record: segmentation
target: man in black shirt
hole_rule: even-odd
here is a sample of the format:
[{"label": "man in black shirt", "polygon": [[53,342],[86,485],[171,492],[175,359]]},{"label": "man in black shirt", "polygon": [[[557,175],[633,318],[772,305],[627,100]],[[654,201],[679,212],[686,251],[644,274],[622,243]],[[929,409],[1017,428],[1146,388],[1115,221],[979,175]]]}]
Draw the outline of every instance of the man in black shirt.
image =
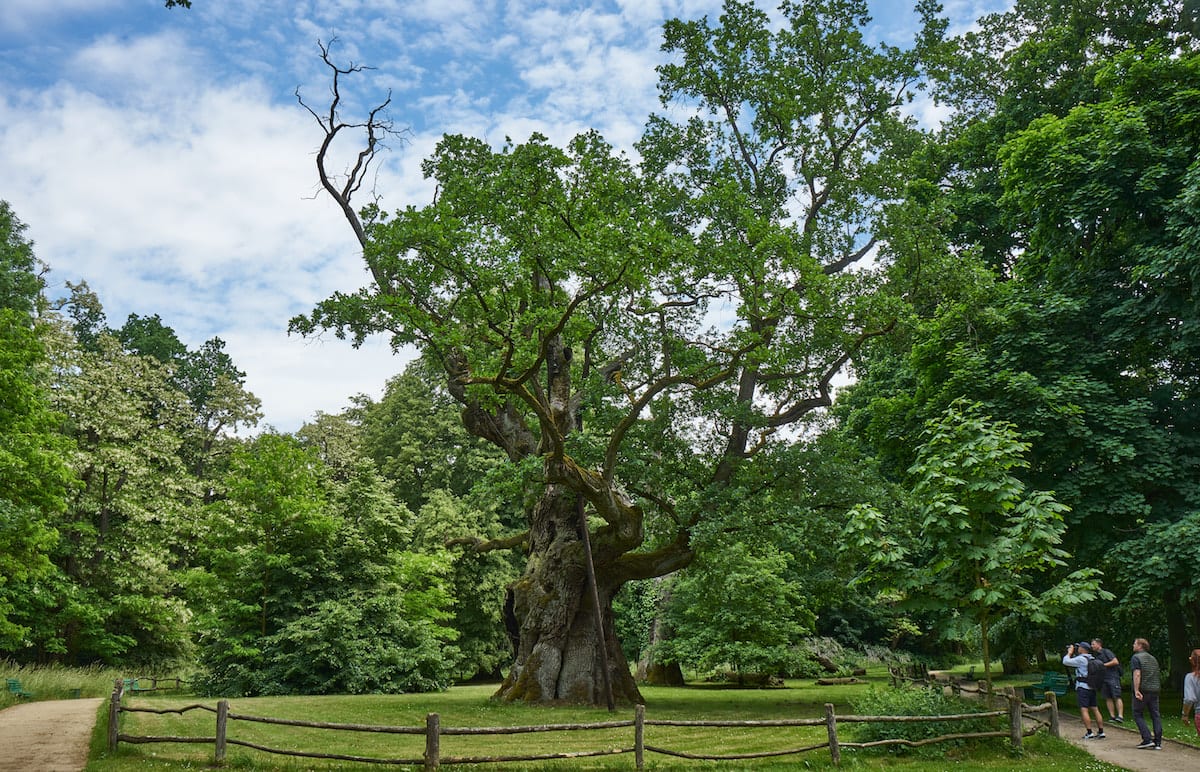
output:
[{"label": "man in black shirt", "polygon": [[1100,638],[1094,638],[1091,643],[1092,654],[1106,667],[1106,677],[1101,690],[1101,696],[1105,698],[1110,720],[1116,723],[1124,723],[1123,715],[1124,707],[1121,688],[1122,667],[1114,652],[1104,647],[1103,642]]}]

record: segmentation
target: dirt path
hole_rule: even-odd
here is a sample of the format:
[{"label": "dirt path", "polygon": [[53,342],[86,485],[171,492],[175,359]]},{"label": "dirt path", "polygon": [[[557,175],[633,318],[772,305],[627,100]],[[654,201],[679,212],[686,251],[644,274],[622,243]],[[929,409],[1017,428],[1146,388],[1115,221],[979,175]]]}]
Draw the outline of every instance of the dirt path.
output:
[{"label": "dirt path", "polygon": [[1064,714],[1059,717],[1062,737],[1072,743],[1086,749],[1099,759],[1135,772],[1200,772],[1200,748],[1165,739],[1162,751],[1150,750],[1140,750],[1134,747],[1140,742],[1140,736],[1129,718],[1129,726],[1118,726],[1106,722],[1106,739],[1085,741],[1081,739],[1084,731],[1082,723],[1078,716],[1071,717]]},{"label": "dirt path", "polygon": [[0,772],[80,772],[86,766],[89,743],[102,698],[41,701],[15,705],[0,711],[0,747],[5,750],[0,756]]}]

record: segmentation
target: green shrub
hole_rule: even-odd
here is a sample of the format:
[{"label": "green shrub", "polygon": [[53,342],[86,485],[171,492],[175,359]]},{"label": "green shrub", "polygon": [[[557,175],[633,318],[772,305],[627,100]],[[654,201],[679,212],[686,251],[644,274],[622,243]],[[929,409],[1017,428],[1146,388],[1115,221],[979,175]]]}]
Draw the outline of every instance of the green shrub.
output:
[{"label": "green shrub", "polygon": [[[939,689],[914,687],[884,688],[871,687],[863,696],[853,702],[853,713],[857,715],[880,716],[937,716],[987,712],[984,706],[946,695]],[[882,722],[854,724],[851,732],[856,742],[872,742],[887,739],[905,739],[913,742],[946,735],[1004,730],[1007,725],[1005,717],[981,717],[977,719],[902,723]],[[981,738],[976,740],[956,740],[933,744],[916,749],[901,745],[880,746],[894,753],[926,751],[934,755],[944,755],[947,747],[960,746],[970,742],[1002,742],[1004,738]]]}]

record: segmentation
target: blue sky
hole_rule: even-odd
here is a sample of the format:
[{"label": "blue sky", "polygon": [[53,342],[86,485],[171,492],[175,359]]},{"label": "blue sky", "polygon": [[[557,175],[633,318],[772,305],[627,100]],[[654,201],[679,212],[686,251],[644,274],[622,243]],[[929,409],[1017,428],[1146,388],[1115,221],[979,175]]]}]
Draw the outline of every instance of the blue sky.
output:
[{"label": "blue sky", "polygon": [[[296,0],[194,0],[192,10],[166,9],[160,0],[2,0],[0,12],[0,195],[27,225],[39,258],[50,265],[51,292],[61,293],[64,282],[86,280],[104,303],[110,325],[119,326],[129,314],[159,315],[191,347],[218,335],[263,403],[266,424],[292,432],[318,411],[337,413],[359,392],[378,398],[386,379],[403,369],[407,352],[392,353],[384,341],[370,341],[359,351],[338,340],[308,340],[286,335],[287,321],[336,290],[353,290],[367,283],[353,236],[331,202],[317,193],[313,156],[322,134],[297,101],[296,89],[317,108],[324,105],[329,85],[316,42],[334,40],[333,59],[374,67],[351,86],[367,102],[392,92],[392,118],[409,131],[405,143],[393,142],[375,182],[386,209],[427,202],[433,194],[418,168],[443,133],[465,133],[499,144],[508,136],[521,141],[537,130],[562,143],[584,128],[597,128],[618,147],[630,147],[657,101],[654,67],[662,61],[658,37],[663,19],[719,15],[720,0]],[[874,0],[872,34],[898,44],[911,40],[915,18],[906,0]],[[1012,5],[1010,0],[951,0],[943,5],[958,32],[980,16]]]}]

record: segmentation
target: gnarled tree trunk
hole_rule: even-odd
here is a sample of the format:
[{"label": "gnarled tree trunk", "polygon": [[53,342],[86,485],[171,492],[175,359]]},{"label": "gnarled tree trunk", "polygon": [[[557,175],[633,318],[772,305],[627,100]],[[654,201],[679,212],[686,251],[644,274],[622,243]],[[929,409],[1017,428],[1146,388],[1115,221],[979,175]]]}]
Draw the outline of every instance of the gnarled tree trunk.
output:
[{"label": "gnarled tree trunk", "polygon": [[547,703],[605,704],[603,663],[607,660],[614,701],[620,705],[643,702],[614,632],[611,599],[620,586],[605,571],[607,561],[595,558],[603,630],[597,635],[574,492],[562,485],[550,484],[534,508],[529,536],[529,557],[524,575],[512,585],[515,617],[520,621],[520,632],[514,664],[495,697],[502,700]]}]

